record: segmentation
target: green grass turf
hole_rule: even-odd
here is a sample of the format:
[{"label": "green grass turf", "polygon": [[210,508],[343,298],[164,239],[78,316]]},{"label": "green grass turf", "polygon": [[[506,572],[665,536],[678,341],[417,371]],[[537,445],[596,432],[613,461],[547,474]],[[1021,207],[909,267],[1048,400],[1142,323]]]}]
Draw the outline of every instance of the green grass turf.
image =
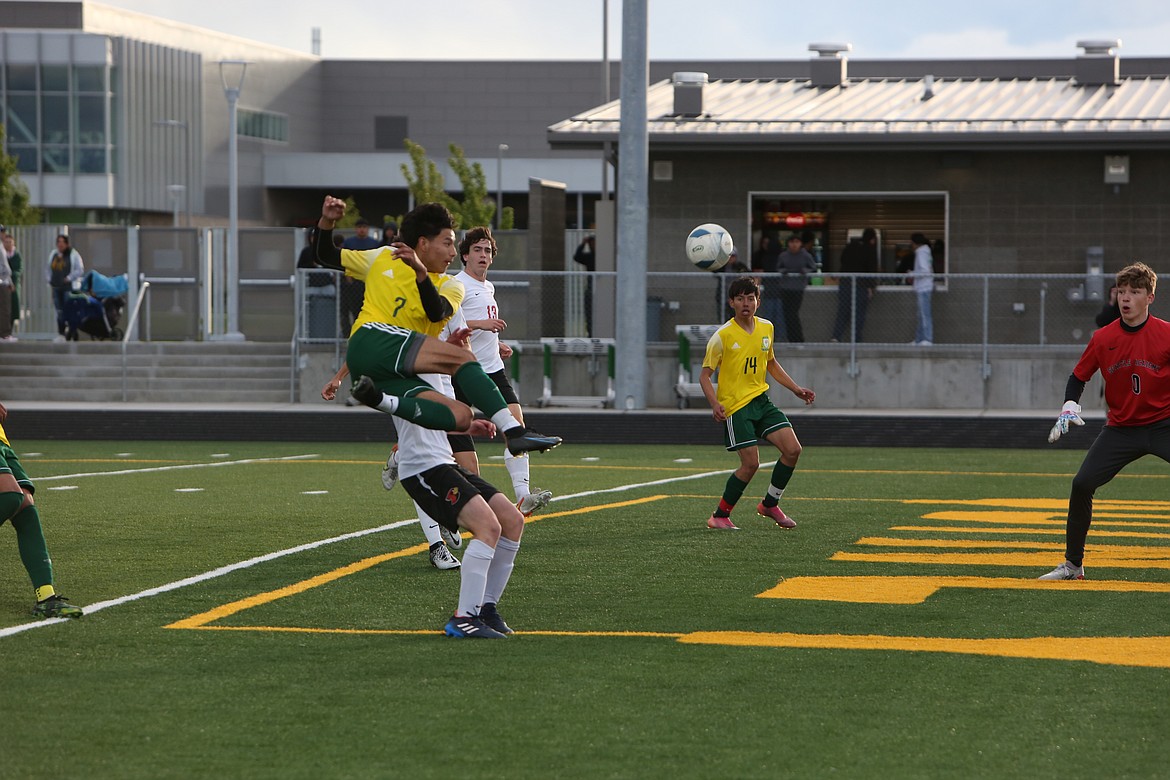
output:
[{"label": "green grass turf", "polygon": [[[943,637],[1163,636],[1170,632],[1170,594],[948,588],[913,606],[755,598],[785,578],[813,575],[961,575],[1032,578],[1048,568],[830,561],[866,536],[948,536],[889,531],[971,498],[1063,498],[1082,454],[1071,451],[807,449],[783,503],[800,527],[783,532],[753,513],[768,473],[758,474],[734,514],[740,533],[707,532],[704,525],[735,459],[718,448],[566,446],[533,459],[533,483],[563,495],[715,471],[717,476],[556,501],[545,515],[663,495],[662,500],[543,519],[530,525],[501,611],[521,634],[504,642],[449,641],[437,633],[454,607],[459,574],[431,570],[423,554],[400,558],[216,621],[212,626],[435,631],[428,635],[166,629],[174,621],[423,541],[416,524],[343,541],[99,611],[77,621],[0,637],[0,777],[283,777],[1068,777],[1156,777],[1167,773],[1170,669],[936,653],[690,645],[668,637],[540,635],[527,632],[646,632],[739,631]],[[17,442],[15,446],[34,481],[60,591],[82,606],[126,596],[274,551],[414,517],[404,492],[379,487],[382,446],[296,443]],[[0,531],[0,630],[29,621],[30,590],[8,526]],[[1100,499],[1170,500],[1167,465],[1147,457],[1099,492]],[[1086,564],[1091,578],[1170,582],[1168,569],[1093,569],[1091,549]],[[480,447],[486,478],[503,487],[508,481],[495,445]],[[1060,542],[1055,534],[950,537]],[[1089,542],[1170,547],[1165,540],[1093,539]],[[238,463],[310,454],[313,459]],[[215,468],[168,469],[218,462]]]}]

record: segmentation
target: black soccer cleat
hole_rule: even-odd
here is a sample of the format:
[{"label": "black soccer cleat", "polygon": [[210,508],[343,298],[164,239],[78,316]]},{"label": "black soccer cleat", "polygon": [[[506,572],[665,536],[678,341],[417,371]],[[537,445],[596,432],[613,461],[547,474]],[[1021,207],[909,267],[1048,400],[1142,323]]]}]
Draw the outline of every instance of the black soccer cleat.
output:
[{"label": "black soccer cleat", "polygon": [[54,595],[36,603],[32,611],[33,615],[39,618],[79,618],[84,614],[82,609],[68,603],[64,596]]},{"label": "black soccer cleat", "polygon": [[515,632],[510,628],[500,615],[498,611],[496,603],[486,603],[482,605],[481,610],[478,616],[482,622],[490,628],[502,634],[509,635]]},{"label": "black soccer cleat", "polygon": [[509,432],[505,432],[508,450],[512,455],[517,456],[530,451],[544,452],[553,448],[562,443],[561,437],[553,436],[545,436],[523,427],[520,433],[509,436]]},{"label": "black soccer cleat", "polygon": [[351,395],[357,400],[363,404],[372,408],[377,408],[383,399],[383,394],[369,377],[363,375],[355,382],[351,391]]},{"label": "black soccer cleat", "polygon": [[506,635],[495,630],[486,625],[478,616],[465,617],[453,616],[444,627],[444,632],[447,637],[462,638],[495,639],[506,638]]}]

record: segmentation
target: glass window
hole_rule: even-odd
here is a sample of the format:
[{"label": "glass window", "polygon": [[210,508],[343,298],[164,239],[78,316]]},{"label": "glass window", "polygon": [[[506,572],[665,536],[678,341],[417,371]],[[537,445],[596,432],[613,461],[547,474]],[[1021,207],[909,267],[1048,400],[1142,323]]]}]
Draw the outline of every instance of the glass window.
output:
[{"label": "glass window", "polygon": [[42,157],[42,169],[44,173],[70,173],[70,149],[66,146],[47,146],[43,148]]},{"label": "glass window", "polygon": [[47,64],[41,65],[41,91],[66,92],[69,90],[69,71],[67,65]]},{"label": "glass window", "polygon": [[17,158],[17,170],[22,173],[35,173],[39,170],[37,165],[38,157],[36,146],[8,144],[8,154]]},{"label": "glass window", "polygon": [[286,142],[288,141],[288,119],[285,115],[248,109],[238,109],[237,120],[237,132],[244,137]]},{"label": "glass window", "polygon": [[77,133],[76,142],[80,144],[105,144],[105,97],[75,97],[77,124]]},{"label": "glass window", "polygon": [[38,135],[37,102],[35,95],[10,95],[8,98],[6,128],[9,143],[36,143]]},{"label": "glass window", "polygon": [[73,71],[74,79],[74,91],[79,92],[105,92],[105,68],[101,66],[75,66]]},{"label": "glass window", "polygon": [[104,147],[95,148],[87,147],[82,147],[77,150],[77,172],[82,173],[106,173],[106,151]]},{"label": "glass window", "polygon": [[58,96],[44,95],[42,99],[42,105],[41,142],[46,143],[54,143],[61,144],[70,142],[69,103],[69,98],[65,96]]},{"label": "glass window", "polygon": [[35,65],[18,65],[8,64],[6,68],[6,86],[9,91],[26,91],[33,92],[37,90]]}]

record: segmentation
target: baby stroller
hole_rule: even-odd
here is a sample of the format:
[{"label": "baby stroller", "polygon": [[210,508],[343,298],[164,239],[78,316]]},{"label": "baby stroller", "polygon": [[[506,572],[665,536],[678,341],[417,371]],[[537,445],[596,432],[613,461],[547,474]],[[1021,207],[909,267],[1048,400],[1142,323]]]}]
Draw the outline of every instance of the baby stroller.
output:
[{"label": "baby stroller", "polygon": [[66,339],[77,341],[79,332],[83,332],[98,340],[120,340],[124,335],[123,330],[117,326],[121,319],[127,302],[128,278],[126,274],[109,277],[92,270],[86,273],[81,282],[80,289],[73,292],[67,298],[65,310],[67,327]]}]

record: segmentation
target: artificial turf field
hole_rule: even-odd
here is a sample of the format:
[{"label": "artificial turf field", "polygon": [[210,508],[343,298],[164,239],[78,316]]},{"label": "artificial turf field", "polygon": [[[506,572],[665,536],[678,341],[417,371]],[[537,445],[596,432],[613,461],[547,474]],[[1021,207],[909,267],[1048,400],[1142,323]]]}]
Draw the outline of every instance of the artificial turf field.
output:
[{"label": "artificial turf field", "polygon": [[[1168,777],[1170,761],[1170,468],[1150,457],[1134,464],[1099,493],[1083,583],[1039,583],[1032,579],[1062,561],[1064,502],[1080,451],[807,448],[782,504],[800,527],[784,532],[753,513],[769,469],[761,469],[733,516],[741,532],[709,531],[704,527],[735,458],[718,448],[565,445],[533,460],[533,484],[554,490],[559,499],[530,523],[501,611],[518,634],[504,641],[451,640],[438,633],[455,605],[459,574],[431,569],[405,492],[384,492],[378,479],[385,446],[287,443],[23,441],[9,431],[33,480],[60,591],[91,614],[26,630],[32,595],[9,526],[0,534],[0,778],[335,777]],[[488,480],[507,485],[497,443],[479,448]]]}]

